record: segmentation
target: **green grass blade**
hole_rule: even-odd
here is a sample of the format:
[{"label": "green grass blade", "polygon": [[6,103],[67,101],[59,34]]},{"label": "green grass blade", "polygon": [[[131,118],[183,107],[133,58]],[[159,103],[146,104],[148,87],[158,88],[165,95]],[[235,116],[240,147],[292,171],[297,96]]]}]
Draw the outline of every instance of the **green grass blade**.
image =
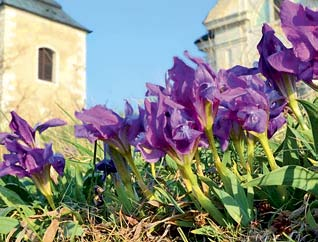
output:
[{"label": "green grass blade", "polygon": [[[318,127],[318,107],[314,104],[311,103],[305,100],[299,100],[299,101],[305,109],[308,115],[311,125],[312,135],[313,133],[314,144],[315,150],[317,155],[318,150],[318,131],[317,133]],[[316,155],[316,159],[317,157]]]},{"label": "green grass blade", "polygon": [[157,191],[165,198],[171,203],[173,204],[176,210],[182,214],[186,213],[182,210],[182,209],[178,204],[176,200],[164,189],[160,188],[162,187],[156,186],[153,188]]},{"label": "green grass blade", "polygon": [[303,144],[305,149],[309,151],[313,156],[314,158],[316,155],[316,153],[312,145],[312,141],[307,138],[309,137],[307,137],[301,132],[300,132],[297,130],[291,127],[289,127],[290,130],[297,139],[297,141],[299,141]]}]

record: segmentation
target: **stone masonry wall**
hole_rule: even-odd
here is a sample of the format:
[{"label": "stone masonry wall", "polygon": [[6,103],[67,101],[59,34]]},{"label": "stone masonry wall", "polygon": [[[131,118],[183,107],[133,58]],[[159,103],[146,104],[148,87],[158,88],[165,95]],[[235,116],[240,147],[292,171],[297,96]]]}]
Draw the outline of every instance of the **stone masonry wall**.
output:
[{"label": "stone masonry wall", "polygon": [[[1,108],[4,113],[8,114],[11,110],[15,110],[21,115],[33,123],[41,122],[53,117],[65,117],[58,105],[71,114],[84,106],[86,95],[85,64],[86,54],[86,32],[61,24],[46,19],[29,13],[6,6],[3,11],[5,16],[3,21],[0,14],[0,25],[4,24],[4,41],[4,45],[0,47],[4,48],[4,60],[2,82],[2,89]],[[49,82],[38,79],[38,48],[45,47],[54,50],[55,55],[54,82]]]}]

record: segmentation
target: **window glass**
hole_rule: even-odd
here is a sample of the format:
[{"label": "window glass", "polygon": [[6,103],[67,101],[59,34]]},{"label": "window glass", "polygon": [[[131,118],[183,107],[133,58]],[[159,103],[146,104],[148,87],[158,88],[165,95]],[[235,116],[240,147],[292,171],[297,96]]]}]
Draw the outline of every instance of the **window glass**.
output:
[{"label": "window glass", "polygon": [[39,59],[38,64],[38,78],[42,80],[49,81],[53,81],[53,77],[54,53],[51,49],[45,48],[40,48],[39,51],[38,55]]}]

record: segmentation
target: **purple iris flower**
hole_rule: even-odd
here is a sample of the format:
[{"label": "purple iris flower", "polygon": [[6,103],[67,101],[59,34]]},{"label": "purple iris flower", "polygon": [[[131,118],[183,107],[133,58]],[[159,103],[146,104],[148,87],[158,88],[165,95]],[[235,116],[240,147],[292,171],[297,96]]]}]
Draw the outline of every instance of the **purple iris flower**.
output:
[{"label": "purple iris flower", "polygon": [[[186,57],[196,64],[196,69],[193,68],[184,63],[181,59],[175,57],[173,67],[168,72],[168,79],[173,82],[170,87],[171,91],[171,99],[177,103],[184,106],[184,110],[198,125],[200,130],[204,130],[207,126],[212,125],[212,123],[208,124],[208,119],[215,117],[221,98],[220,93],[220,89],[216,80],[216,75],[209,65],[203,59],[191,57],[186,51],[185,53]],[[208,104],[210,108],[206,108]]]},{"label": "purple iris flower", "polygon": [[118,150],[122,155],[130,154],[130,145],[135,142],[137,136],[143,129],[143,120],[142,115],[143,111],[140,107],[140,115],[134,115],[133,110],[131,105],[126,101],[125,110],[125,117],[123,118],[116,113],[109,109],[103,106],[99,105],[93,107],[87,110],[83,110],[82,112],[76,112],[75,115],[77,118],[83,122],[83,125],[75,125],[75,133],[76,137],[87,138],[91,142],[98,140],[103,140],[114,148]]},{"label": "purple iris flower", "polygon": [[[259,67],[262,74],[267,77],[273,87],[277,90],[287,99],[289,107],[290,107],[297,119],[303,129],[308,129],[301,114],[297,101],[296,82],[300,80],[304,80],[306,84],[315,89],[316,88],[312,81],[313,74],[312,76],[310,69],[311,61],[305,61],[298,57],[293,48],[287,49],[276,36],[272,28],[265,24],[263,27],[263,37],[258,45],[258,49],[260,54]],[[286,14],[283,9],[287,9],[290,4],[293,6],[298,6],[284,0],[281,12],[282,16]],[[294,19],[294,21],[298,22]]]},{"label": "purple iris flower", "polygon": [[253,131],[257,133],[264,133],[267,129],[267,125],[269,117],[268,101],[262,94],[250,88],[245,88],[237,87],[239,88],[229,89],[223,93],[225,97],[222,101],[220,109],[217,115],[216,121],[214,127],[214,133],[219,140],[221,145],[222,150],[226,150],[231,136],[237,140],[242,133],[241,129],[248,131]]},{"label": "purple iris flower", "polygon": [[27,149],[20,148],[16,150],[18,153],[12,152],[3,156],[4,162],[0,162],[0,176],[11,175],[15,175],[19,177],[28,177],[33,178],[33,176],[40,176],[46,172],[50,173],[48,172],[51,166],[55,169],[60,176],[63,176],[65,164],[65,161],[63,156],[59,154],[54,154],[52,149],[52,145],[48,144],[45,148],[37,148]]},{"label": "purple iris flower", "polygon": [[40,176],[44,171],[52,166],[56,170],[58,174],[62,176],[63,174],[65,163],[63,156],[53,153],[52,146],[51,144],[46,144],[44,148],[37,148],[35,139],[36,131],[40,133],[49,128],[64,125],[67,123],[59,119],[53,119],[48,121],[33,128],[15,112],[11,112],[12,119],[9,126],[13,133],[1,133],[2,140],[1,144],[5,146],[9,153],[3,155],[4,162],[0,162],[0,176],[9,175],[16,175],[20,177],[27,177]]},{"label": "purple iris flower", "polygon": [[293,65],[297,64],[298,68],[293,69],[295,74],[297,74],[299,79],[304,80],[308,85],[317,87],[312,83],[312,79],[317,79],[318,77],[318,12],[312,10],[308,8],[304,8],[301,4],[297,4],[292,2],[288,0],[284,0],[281,6],[281,10],[280,14],[283,31],[284,31],[289,41],[292,43],[293,48],[292,51],[294,52],[284,59],[287,63],[291,63],[294,58],[292,60],[288,60],[288,57],[293,55],[300,60]]},{"label": "purple iris flower", "polygon": [[[139,144],[137,146],[145,159],[149,162],[155,162],[166,154],[168,154],[178,162],[183,162],[185,156],[190,155],[194,155],[194,153],[197,148],[202,132],[196,128],[196,124],[185,112],[183,106],[175,102],[167,95],[163,92],[157,92],[155,96],[145,98],[145,132],[140,134]],[[153,90],[164,90],[158,87],[156,88],[152,85],[149,93],[155,94]]]},{"label": "purple iris flower", "polygon": [[292,82],[295,90],[295,82],[300,80],[304,80],[307,85],[313,86],[312,80],[313,78],[313,70],[312,65],[309,61],[303,60],[296,54],[294,48],[286,48],[280,40],[276,37],[273,29],[268,25],[264,24],[262,32],[263,32],[263,36],[260,42],[257,47],[260,55],[259,64],[259,68],[262,74],[271,81],[273,86],[279,90],[284,96],[288,96],[285,86],[286,85],[284,79],[288,78]]},{"label": "purple iris flower", "polygon": [[13,110],[11,113],[12,119],[9,125],[10,129],[12,130],[12,134],[6,133],[0,133],[0,140],[1,142],[1,137],[4,138],[10,136],[11,138],[15,137],[23,142],[23,144],[29,147],[35,147],[35,140],[36,130],[40,133],[51,127],[53,127],[62,126],[66,124],[63,120],[57,119],[52,119],[44,123],[37,124],[34,129],[23,119],[15,112]]},{"label": "purple iris flower", "polygon": [[264,23],[262,30],[263,36],[257,47],[260,55],[258,66],[260,71],[271,83],[274,87],[278,90],[286,97],[288,96],[287,91],[285,86],[285,82],[284,78],[288,78],[294,87],[295,90],[295,83],[298,79],[297,74],[299,71],[299,69],[303,64],[293,53],[292,49],[286,48],[283,44],[275,35],[275,31],[268,25]]},{"label": "purple iris flower", "polygon": [[261,93],[254,90],[250,88],[242,88],[238,88],[230,89],[223,93],[225,97],[222,101],[221,105],[229,110],[232,116],[245,130],[250,131],[254,131],[258,133],[262,133],[266,130],[269,111],[268,106],[268,102],[266,98]]},{"label": "purple iris flower", "polygon": [[273,55],[279,53],[284,53],[287,49],[281,41],[275,36],[275,32],[268,24],[264,24],[262,28],[262,33],[263,35],[260,41],[257,46],[258,51],[260,55],[260,57],[258,65],[260,71],[265,77],[274,82],[273,85],[275,85],[275,81],[278,80],[282,79],[282,73],[273,68],[271,64],[269,63],[268,58]]},{"label": "purple iris flower", "polygon": [[214,133],[218,138],[220,142],[222,150],[226,149],[229,143],[230,136],[237,139],[242,133],[241,129],[248,131],[253,131],[257,133],[262,133],[267,131],[269,137],[271,137],[285,122],[282,112],[286,104],[286,99],[276,91],[268,81],[266,82],[261,79],[258,75],[254,75],[256,72],[254,68],[250,69],[243,67],[237,66],[229,70],[221,70],[218,75],[223,90],[222,94],[223,98],[221,102],[219,111],[217,115],[214,127]]},{"label": "purple iris flower", "polygon": [[109,146],[108,144],[104,142],[104,159],[100,161],[100,162],[95,165],[95,169],[103,172],[102,181],[105,181],[106,177],[110,174],[115,173],[117,173],[117,170],[115,165],[112,159],[107,158],[107,154],[109,154]]},{"label": "purple iris flower", "polygon": [[39,190],[46,198],[52,208],[55,209],[54,201],[52,197],[51,180],[54,179],[50,174],[51,166],[61,177],[64,174],[65,160],[63,156],[59,154],[54,154],[52,148],[52,144],[45,144],[45,148],[41,148],[37,147],[35,136],[37,132],[41,133],[51,127],[61,126],[66,124],[65,122],[59,119],[52,119],[33,128],[15,112],[11,112],[12,119],[9,125],[12,133],[0,133],[0,144],[5,146],[9,153],[3,155],[4,161],[0,163],[0,176],[11,175],[15,175],[22,178],[27,177],[31,178]]},{"label": "purple iris flower", "polygon": [[221,106],[218,111],[217,116],[216,116],[213,128],[213,134],[218,138],[222,151],[225,151],[228,147],[231,134],[232,131],[234,131],[234,135],[239,133],[239,124],[237,123],[229,110]]},{"label": "purple iris flower", "polygon": [[113,161],[113,160],[105,158],[103,160],[96,164],[95,168],[97,169],[95,170],[101,171],[103,172],[102,181],[106,181],[105,180],[108,174],[116,173],[117,171],[117,170]]},{"label": "purple iris flower", "polygon": [[287,104],[286,98],[280,95],[278,91],[274,89],[269,81],[266,81],[266,84],[264,92],[268,100],[269,104],[269,118],[267,130],[267,134],[268,138],[271,138],[276,132],[278,130],[286,123],[286,119],[284,115],[284,109]]}]

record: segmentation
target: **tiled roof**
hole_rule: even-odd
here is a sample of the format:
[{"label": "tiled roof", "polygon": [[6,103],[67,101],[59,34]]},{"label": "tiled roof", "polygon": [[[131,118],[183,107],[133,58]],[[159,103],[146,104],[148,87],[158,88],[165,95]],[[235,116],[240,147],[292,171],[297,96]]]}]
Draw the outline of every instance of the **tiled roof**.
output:
[{"label": "tiled roof", "polygon": [[91,32],[91,31],[87,29],[87,28],[80,24],[72,18],[65,12],[63,10],[61,5],[60,4],[53,0],[0,0],[0,6],[3,5],[7,5],[15,8],[20,9],[33,14],[64,24],[87,32]]}]

